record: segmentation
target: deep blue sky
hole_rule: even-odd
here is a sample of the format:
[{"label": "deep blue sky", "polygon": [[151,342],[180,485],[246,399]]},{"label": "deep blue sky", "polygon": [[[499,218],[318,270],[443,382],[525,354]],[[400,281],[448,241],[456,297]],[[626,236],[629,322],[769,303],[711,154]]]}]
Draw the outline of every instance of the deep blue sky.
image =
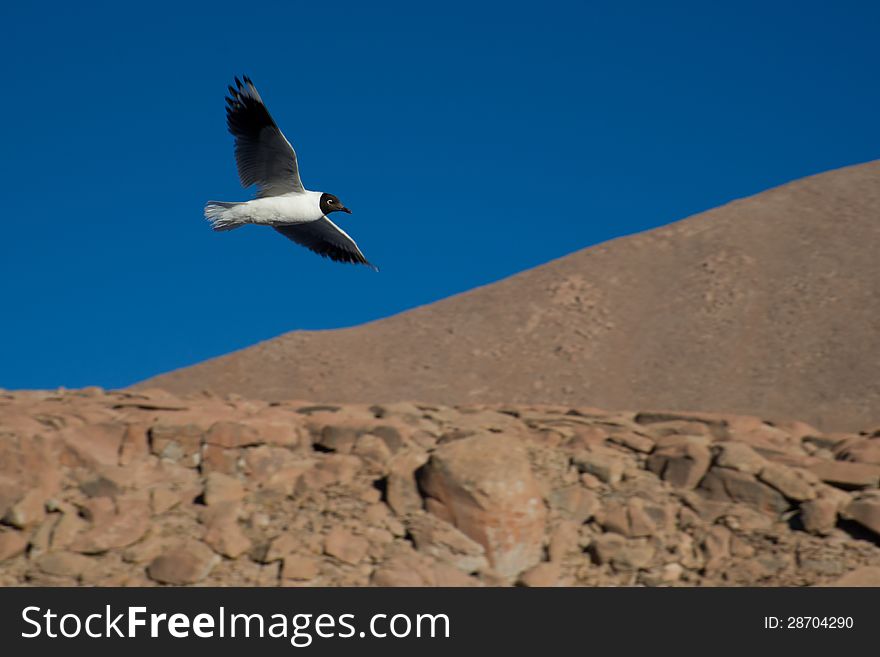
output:
[{"label": "deep blue sky", "polygon": [[[0,273],[0,386],[8,388],[99,385],[118,387],[298,328],[341,327],[379,318],[493,281],[607,239],[654,227],[805,175],[880,157],[880,2],[476,2],[240,2],[232,3],[4,3],[0,11],[0,66],[3,72]],[[355,212],[339,221],[382,272],[325,261],[262,227],[214,235],[201,216],[205,199],[246,200],[252,191],[240,189],[224,122],[223,93],[233,74],[249,73],[298,154],[305,186],[338,194]]]}]

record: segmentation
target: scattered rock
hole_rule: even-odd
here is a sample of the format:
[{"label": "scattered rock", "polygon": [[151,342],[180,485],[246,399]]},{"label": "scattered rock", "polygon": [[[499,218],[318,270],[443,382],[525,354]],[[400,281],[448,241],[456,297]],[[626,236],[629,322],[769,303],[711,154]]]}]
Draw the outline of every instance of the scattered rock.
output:
[{"label": "scattered rock", "polygon": [[264,555],[259,560],[265,563],[269,563],[282,560],[287,556],[295,552],[303,546],[301,539],[291,534],[284,534],[275,537],[267,547]]},{"label": "scattered rock", "polygon": [[828,498],[820,498],[803,502],[800,506],[800,518],[805,530],[811,533],[819,535],[826,535],[831,533],[836,526],[838,515],[838,503]]},{"label": "scattered rock", "polygon": [[0,562],[7,560],[22,554],[28,545],[28,540],[22,532],[0,529]]},{"label": "scattered rock", "polygon": [[789,509],[789,504],[783,495],[773,488],[759,481],[753,476],[743,472],[714,466],[701,481],[700,488],[710,499],[743,503],[765,512],[777,514]]},{"label": "scattered rock", "polygon": [[623,432],[621,433],[611,434],[608,439],[610,441],[628,448],[634,451],[642,453],[649,453],[654,449],[655,443],[652,439],[632,432]]},{"label": "scattered rock", "polygon": [[146,503],[141,504],[134,504],[114,515],[97,517],[91,528],[78,534],[71,542],[69,546],[70,550],[86,554],[100,554],[111,550],[124,548],[138,541],[148,532],[150,527],[149,518],[150,514]]},{"label": "scattered rock", "polygon": [[644,501],[638,498],[631,498],[626,503],[614,502],[607,504],[597,518],[600,524],[606,531],[632,538],[652,536],[658,531],[658,527],[653,518],[646,512]]},{"label": "scattered rock", "polygon": [[179,402],[171,394],[91,391],[1,393],[0,406],[0,585],[145,586],[151,582],[234,586],[499,585],[791,586],[868,582],[880,562],[874,456],[880,431],[832,435],[798,423],[767,423],[758,418],[684,413],[636,414],[559,406],[451,407],[410,404],[342,405],[300,413],[306,402],[269,403],[207,394]]},{"label": "scattered rock", "polygon": [[178,461],[190,467],[196,467],[200,459],[199,454],[203,436],[203,431],[199,426],[192,424],[179,426],[175,425],[157,424],[150,428],[149,433],[150,450],[154,455],[173,461]]},{"label": "scattered rock", "polygon": [[353,454],[360,457],[369,464],[377,468],[381,471],[391,458],[392,453],[383,439],[377,436],[370,434],[365,434],[358,437],[352,449]]},{"label": "scattered rock", "polygon": [[546,497],[551,508],[559,512],[563,515],[581,522],[585,522],[591,518],[600,507],[600,501],[596,494],[578,485],[571,485],[553,491]]},{"label": "scattered rock", "polygon": [[412,518],[409,523],[408,528],[417,549],[421,552],[448,563],[465,572],[474,572],[488,568],[488,563],[484,547],[448,523],[429,514],[422,513]]},{"label": "scattered rock", "polygon": [[761,481],[773,487],[789,499],[796,501],[807,501],[816,498],[816,492],[801,470],[777,464],[768,464],[762,468],[758,476]]},{"label": "scattered rock", "polygon": [[822,459],[810,464],[808,469],[823,481],[842,487],[853,488],[876,487],[880,486],[880,465],[842,461],[826,460]]},{"label": "scattered rock", "polygon": [[874,566],[863,566],[853,570],[834,581],[824,586],[847,587],[880,587],[880,567]]},{"label": "scattered rock", "polygon": [[213,424],[208,431],[204,439],[206,444],[226,449],[260,445],[264,442],[255,428],[242,423],[226,421],[220,421]]},{"label": "scattered rock", "polygon": [[87,576],[90,572],[97,567],[97,562],[92,558],[77,553],[61,551],[53,551],[42,554],[36,561],[36,565],[43,573],[63,577],[79,578]]},{"label": "scattered rock", "polygon": [[880,536],[880,492],[876,491],[870,491],[855,497],[853,500],[842,512],[843,517],[856,522]]},{"label": "scattered rock", "polygon": [[483,546],[493,568],[503,576],[512,577],[539,561],[542,549],[546,511],[524,447],[518,440],[494,434],[461,439],[438,447],[423,470],[420,482],[425,493],[443,503],[448,510],[456,527]]},{"label": "scattered rock", "polygon": [[175,544],[153,560],[147,568],[147,575],[155,581],[163,584],[178,585],[195,584],[205,579],[221,559],[204,543],[189,539]]},{"label": "scattered rock", "polygon": [[655,449],[647,461],[648,469],[676,487],[688,489],[693,488],[701,481],[709,466],[711,456],[709,450],[703,445],[684,440],[677,442],[668,443]]},{"label": "scattered rock", "polygon": [[325,553],[340,560],[349,564],[355,565],[361,562],[366,555],[369,545],[368,541],[362,537],[354,535],[349,531],[339,527],[334,527],[326,536],[324,542],[324,549]]},{"label": "scattered rock", "polygon": [[609,532],[596,537],[590,545],[590,551],[598,564],[609,563],[618,569],[629,570],[643,568],[649,564],[654,555],[655,549],[647,539],[633,539],[627,540],[623,535]]},{"label": "scattered rock", "polygon": [[752,447],[747,444],[742,442],[731,441],[719,444],[719,452],[715,460],[715,464],[724,467],[736,470],[750,474],[758,474],[767,465],[767,461],[755,451]]},{"label": "scattered rock", "polygon": [[544,562],[536,565],[521,574],[519,578],[519,584],[529,587],[552,587],[558,585],[561,569],[559,563],[549,562]]},{"label": "scattered rock", "polygon": [[212,472],[205,477],[205,482],[203,495],[205,504],[210,506],[226,502],[239,502],[244,496],[244,487],[241,481],[234,477],[217,472]]},{"label": "scattered rock", "polygon": [[397,515],[402,516],[421,510],[423,505],[423,501],[418,489],[415,477],[416,470],[425,464],[428,458],[428,454],[424,452],[403,452],[394,456],[390,463],[386,486],[386,496],[388,504]]},{"label": "scattered rock", "polygon": [[291,554],[284,557],[281,573],[281,578],[288,580],[312,580],[319,574],[319,561],[313,557]]},{"label": "scattered rock", "polygon": [[206,529],[202,540],[220,555],[231,559],[235,559],[249,551],[252,547],[251,542],[243,532],[238,522],[239,509],[237,502],[227,500],[208,507],[203,514],[203,523]]},{"label": "scattered rock", "polygon": [[573,456],[572,461],[579,471],[593,475],[602,481],[609,484],[615,484],[621,481],[625,465],[621,458],[611,453],[603,451],[596,451],[580,450]]},{"label": "scattered rock", "polygon": [[40,489],[31,489],[20,499],[10,507],[3,518],[3,522],[17,528],[22,529],[27,528],[42,522],[45,516],[45,495]]}]

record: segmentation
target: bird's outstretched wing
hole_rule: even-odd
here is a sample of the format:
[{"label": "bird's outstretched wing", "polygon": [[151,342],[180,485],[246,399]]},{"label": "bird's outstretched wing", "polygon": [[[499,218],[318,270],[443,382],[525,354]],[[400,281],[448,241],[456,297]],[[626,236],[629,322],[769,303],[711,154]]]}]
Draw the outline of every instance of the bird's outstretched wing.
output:
[{"label": "bird's outstretched wing", "polygon": [[298,170],[297,158],[294,150],[269,113],[251,80],[245,75],[242,80],[235,78],[235,87],[229,86],[230,95],[226,97],[227,126],[229,131],[235,138],[235,155],[240,179],[244,188],[256,183],[259,188],[258,196],[263,197],[304,191]]},{"label": "bird's outstretched wing", "polygon": [[328,217],[324,216],[320,220],[304,223],[273,227],[282,235],[324,257],[340,262],[365,265],[378,272],[378,268],[367,260],[352,238],[332,222]]}]

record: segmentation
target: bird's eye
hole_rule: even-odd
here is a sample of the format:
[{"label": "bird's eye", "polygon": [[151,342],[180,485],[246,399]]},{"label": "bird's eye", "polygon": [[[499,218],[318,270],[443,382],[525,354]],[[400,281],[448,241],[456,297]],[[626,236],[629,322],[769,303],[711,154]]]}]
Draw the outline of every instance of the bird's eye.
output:
[{"label": "bird's eye", "polygon": [[331,205],[335,203],[335,201],[331,199],[329,201],[328,199],[328,204],[332,204]]}]

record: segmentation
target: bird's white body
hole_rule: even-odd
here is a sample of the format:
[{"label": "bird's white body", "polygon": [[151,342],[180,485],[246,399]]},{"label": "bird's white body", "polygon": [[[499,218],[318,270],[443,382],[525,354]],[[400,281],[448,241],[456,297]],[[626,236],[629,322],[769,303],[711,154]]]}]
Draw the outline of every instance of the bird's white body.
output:
[{"label": "bird's white body", "polygon": [[243,82],[236,77],[234,87],[230,85],[227,99],[227,127],[235,139],[235,156],[240,180],[244,188],[256,184],[259,189],[259,198],[243,202],[208,201],[203,212],[215,231],[229,231],[248,224],[271,226],[280,234],[322,256],[340,262],[362,264],[379,271],[364,256],[353,239],[325,215],[338,211],[351,213],[335,195],[305,189],[300,178],[296,153],[271,116],[252,82],[245,76]]},{"label": "bird's white body", "polygon": [[226,219],[238,223],[247,223],[263,225],[283,225],[304,223],[319,220],[324,214],[320,208],[321,192],[307,190],[303,192],[293,192],[277,196],[259,198],[238,204],[225,210],[224,214]]}]

